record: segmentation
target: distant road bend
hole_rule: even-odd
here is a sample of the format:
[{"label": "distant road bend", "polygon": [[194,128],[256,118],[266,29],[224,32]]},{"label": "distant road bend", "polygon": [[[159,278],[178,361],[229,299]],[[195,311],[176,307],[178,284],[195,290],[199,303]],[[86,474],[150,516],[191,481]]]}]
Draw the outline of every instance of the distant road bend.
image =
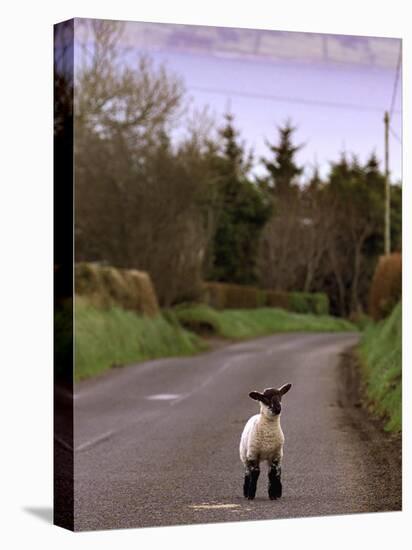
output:
[{"label": "distant road bend", "polygon": [[[400,509],[400,478],[392,470],[385,456],[379,456],[379,440],[354,425],[340,399],[341,385],[339,371],[340,353],[357,342],[357,335],[349,333],[329,334],[281,334],[229,345],[195,357],[162,359],[114,370],[100,377],[77,384],[75,400],[75,529],[85,530],[295,517]],[[259,409],[257,403],[248,397],[248,392],[288,383],[293,387],[283,400],[282,425],[285,436],[283,471],[283,498],[275,501],[268,500],[266,467],[262,465],[255,501],[246,501],[242,495],[243,468],[238,455],[239,438],[245,421]]]}]

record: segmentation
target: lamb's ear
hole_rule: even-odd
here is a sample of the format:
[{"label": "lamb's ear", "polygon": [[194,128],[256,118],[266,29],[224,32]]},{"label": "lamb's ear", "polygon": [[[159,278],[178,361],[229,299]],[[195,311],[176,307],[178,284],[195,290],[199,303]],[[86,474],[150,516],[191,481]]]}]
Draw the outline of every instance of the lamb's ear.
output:
[{"label": "lamb's ear", "polygon": [[292,385],[289,383],[281,386],[278,390],[281,394],[282,395],[283,395],[289,391]]},{"label": "lamb's ear", "polygon": [[259,392],[255,391],[253,391],[249,393],[249,397],[250,397],[255,400],[262,401],[263,401],[264,396]]}]

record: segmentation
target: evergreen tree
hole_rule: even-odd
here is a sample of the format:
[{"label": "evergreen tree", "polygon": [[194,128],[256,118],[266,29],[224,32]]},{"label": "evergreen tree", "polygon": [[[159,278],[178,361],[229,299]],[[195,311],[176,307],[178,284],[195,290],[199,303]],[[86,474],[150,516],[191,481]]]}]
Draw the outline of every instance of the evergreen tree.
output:
[{"label": "evergreen tree", "polygon": [[302,145],[295,146],[292,142],[292,136],[296,129],[288,120],[284,126],[278,127],[279,135],[279,139],[278,144],[273,144],[266,142],[274,158],[270,160],[262,159],[268,173],[268,177],[267,181],[269,189],[277,196],[283,196],[296,189],[296,183],[297,179],[303,172],[303,167],[298,166],[295,161],[296,154],[302,147]]},{"label": "evergreen tree", "polygon": [[[384,245],[384,212],[385,190],[385,177],[379,168],[379,162],[374,152],[369,158],[365,166],[365,182],[368,187],[377,197],[377,205],[375,208],[381,222],[377,224],[377,229],[373,236],[367,241],[368,253],[380,255],[383,253]],[[391,211],[390,215],[391,227],[391,250],[400,252],[401,248],[402,227],[401,220],[402,207],[401,202],[401,186],[398,184],[393,184],[390,190],[390,207]]]},{"label": "evergreen tree", "polygon": [[[335,211],[335,221],[333,236],[330,240],[330,255],[336,280],[340,287],[340,298],[339,313],[343,315],[348,313],[359,312],[365,304],[366,289],[370,280],[377,257],[381,252],[381,243],[383,231],[384,207],[384,176],[379,170],[379,166],[375,154],[371,156],[365,165],[361,165],[355,155],[349,162],[344,154],[339,161],[332,165],[327,192]],[[339,257],[340,261],[335,260]]]},{"label": "evergreen tree", "polygon": [[319,167],[316,165],[314,169],[313,173],[307,184],[306,188],[309,193],[313,192],[314,193],[318,192],[321,189],[322,185],[322,179],[319,172]]},{"label": "evergreen tree", "polygon": [[208,275],[208,279],[244,284],[251,284],[257,281],[256,265],[256,259],[259,237],[264,226],[270,215],[271,209],[270,202],[258,185],[248,178],[248,174],[251,164],[251,154],[246,154],[243,146],[239,141],[239,135],[233,124],[233,116],[228,114],[225,118],[226,122],[225,126],[220,130],[221,146],[214,160],[220,198],[220,212],[213,244],[213,265]]}]

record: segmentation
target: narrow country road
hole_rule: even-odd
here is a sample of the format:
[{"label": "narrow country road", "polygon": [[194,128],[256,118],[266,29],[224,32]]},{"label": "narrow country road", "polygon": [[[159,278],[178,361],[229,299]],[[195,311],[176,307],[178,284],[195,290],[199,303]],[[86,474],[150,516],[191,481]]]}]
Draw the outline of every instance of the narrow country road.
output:
[{"label": "narrow country road", "polygon": [[[401,509],[399,484],[377,454],[379,445],[349,420],[345,407],[341,405],[339,365],[340,353],[357,342],[357,334],[301,334],[277,335],[229,345],[197,357],[164,359],[113,370],[98,378],[77,384],[75,402],[75,530],[85,530],[324,515]],[[284,496],[275,502],[268,499],[266,465],[262,465],[256,500],[248,501],[242,498],[243,468],[238,455],[239,438],[245,421],[259,410],[257,403],[248,397],[249,391],[282,384],[292,382],[292,390],[284,397],[281,421],[286,440],[284,449],[283,480]],[[377,461],[381,469],[376,471]]]}]

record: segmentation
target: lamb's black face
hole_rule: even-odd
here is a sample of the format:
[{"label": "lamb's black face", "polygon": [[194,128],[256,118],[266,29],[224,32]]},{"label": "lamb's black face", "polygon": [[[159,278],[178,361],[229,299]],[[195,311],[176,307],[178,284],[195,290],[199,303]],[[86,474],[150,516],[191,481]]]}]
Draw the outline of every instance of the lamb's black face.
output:
[{"label": "lamb's black face", "polygon": [[249,395],[251,398],[259,401],[268,408],[268,411],[274,416],[279,415],[281,411],[281,402],[282,396],[291,388],[291,384],[286,384],[278,389],[274,388],[269,388],[265,389],[263,393],[255,391],[251,392]]}]

